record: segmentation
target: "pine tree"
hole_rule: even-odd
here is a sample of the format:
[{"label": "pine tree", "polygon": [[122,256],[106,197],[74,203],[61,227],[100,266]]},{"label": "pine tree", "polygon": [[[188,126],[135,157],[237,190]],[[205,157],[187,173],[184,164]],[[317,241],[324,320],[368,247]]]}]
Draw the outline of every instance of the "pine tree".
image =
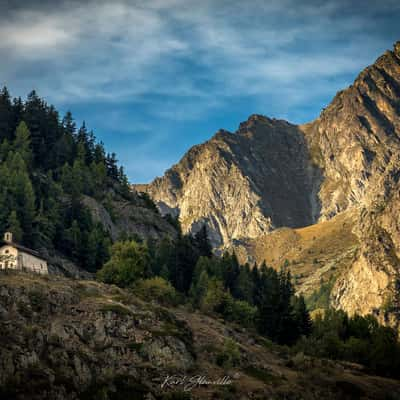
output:
[{"label": "pine tree", "polygon": [[200,274],[197,280],[192,286],[189,293],[192,300],[194,306],[197,307],[201,307],[202,302],[207,292],[208,288],[209,278],[207,273],[204,269]]},{"label": "pine tree", "polygon": [[168,268],[166,264],[163,264],[159,272],[159,276],[168,281],[170,280],[169,277],[169,272]]},{"label": "pine tree", "polygon": [[66,249],[69,255],[71,255],[75,260],[79,259],[80,253],[81,239],[82,237],[80,228],[78,222],[75,220],[73,220],[71,227],[65,231],[65,241]]},{"label": "pine tree", "polygon": [[42,201],[38,212],[35,218],[34,222],[33,239],[34,247],[38,247],[51,248],[56,232],[57,219],[58,217],[56,208],[51,211],[53,212],[47,212],[44,210],[43,201]]},{"label": "pine tree", "polygon": [[96,271],[97,262],[98,262],[97,258],[98,246],[99,236],[97,231],[98,230],[94,229],[88,233],[85,241],[84,242],[84,252],[80,256],[87,270],[94,272]]},{"label": "pine tree", "polygon": [[76,125],[72,116],[72,113],[69,111],[68,110],[63,118],[62,123],[62,124],[65,133],[70,135],[73,137],[76,133]]},{"label": "pine tree", "polygon": [[[89,165],[93,161],[94,143],[93,145],[94,137],[93,133],[89,134],[87,130],[85,121],[83,121],[82,125],[78,131],[77,137],[78,149],[78,157],[83,161],[85,165]],[[79,153],[79,146],[81,149],[81,156]]]},{"label": "pine tree", "polygon": [[23,232],[16,213],[15,211],[12,211],[8,219],[8,223],[7,230],[11,232],[13,235],[13,241],[19,243],[17,242],[21,242],[23,236]]},{"label": "pine tree", "polygon": [[37,92],[33,90],[28,96],[27,100],[25,104],[24,116],[23,117],[28,127],[31,134],[31,141],[32,145],[33,153],[35,157],[35,164],[38,165],[42,159],[44,159],[46,150],[44,134],[43,133],[43,125],[46,121],[45,114],[45,106],[42,100],[38,97]]},{"label": "pine tree", "polygon": [[186,293],[188,292],[192,284],[193,272],[198,258],[198,254],[193,247],[190,238],[186,236],[183,236],[177,239],[173,256],[170,265],[170,274],[171,282],[176,289],[181,292]]},{"label": "pine tree", "polygon": [[256,288],[255,304],[258,308],[257,319],[257,323],[259,332],[267,336],[273,340],[277,340],[280,323],[280,290],[279,279],[276,271],[271,268],[267,268],[264,263],[260,269],[258,284]]},{"label": "pine tree", "polygon": [[64,117],[61,124],[60,130],[61,134],[54,146],[53,153],[55,168],[62,166],[67,163],[72,165],[76,151],[76,145],[75,141],[76,131],[76,126],[72,116],[71,112],[67,112]]},{"label": "pine tree", "polygon": [[212,255],[212,249],[211,245],[209,241],[207,228],[205,224],[200,228],[200,230],[194,235],[195,245],[198,249],[201,256],[209,257],[209,259]]},{"label": "pine tree", "polygon": [[299,335],[297,324],[292,303],[292,297],[294,293],[294,289],[291,283],[291,276],[290,271],[285,268],[282,268],[279,274],[279,299],[278,308],[279,316],[277,328],[275,335],[275,340],[282,344],[293,344]]},{"label": "pine tree", "polygon": [[31,167],[32,159],[32,153],[31,148],[30,133],[26,124],[24,121],[21,121],[18,126],[16,130],[15,137],[12,147],[14,151],[19,153],[24,161],[27,168]]},{"label": "pine tree", "polygon": [[13,135],[14,131],[13,126],[13,112],[12,105],[9,92],[7,88],[3,87],[0,92],[0,141],[5,139],[12,140]]},{"label": "pine tree", "polygon": [[235,297],[241,300],[243,300],[251,304],[253,303],[254,289],[254,285],[252,280],[250,268],[248,264],[241,267],[237,280],[235,293]]},{"label": "pine tree", "polygon": [[209,258],[202,256],[200,256],[195,266],[193,274],[193,279],[192,277],[193,284],[196,284],[202,272],[204,271],[208,274],[210,274],[210,266],[212,262]]},{"label": "pine tree", "polygon": [[116,155],[115,153],[111,153],[113,154],[108,154],[106,158],[106,163],[108,176],[116,180],[118,179],[118,171]]},{"label": "pine tree", "polygon": [[96,143],[94,150],[94,162],[98,163],[102,163],[104,164],[106,159],[105,154],[104,146],[102,142],[101,142],[97,144]]},{"label": "pine tree", "polygon": [[236,296],[237,294],[236,285],[237,287],[237,280],[239,276],[240,270],[239,263],[235,254],[230,255],[229,253],[225,253],[222,258],[221,263],[222,263],[223,275],[224,284],[225,288],[229,290],[232,294],[232,295]]},{"label": "pine tree", "polygon": [[312,329],[312,321],[309,313],[306,306],[305,301],[303,296],[296,296],[294,300],[294,313],[298,331],[299,335],[303,335],[307,336],[311,333]]},{"label": "pine tree", "polygon": [[[18,97],[13,99],[12,110],[12,125],[11,132],[14,133],[18,125],[23,119],[23,115],[25,111],[25,106],[21,98],[22,97]],[[10,139],[12,139],[11,136]]]},{"label": "pine tree", "polygon": [[88,194],[88,187],[85,185],[89,184],[86,172],[87,172],[86,168],[84,164],[80,158],[79,158],[74,161],[71,172],[72,176],[72,185],[70,188],[70,192],[74,200],[79,199],[84,191]]},{"label": "pine tree", "polygon": [[13,204],[15,209],[23,231],[23,242],[28,245],[32,244],[33,224],[35,216],[35,195],[31,181],[24,161],[19,153],[10,153],[10,154],[7,160],[10,170],[10,196],[11,204]]}]

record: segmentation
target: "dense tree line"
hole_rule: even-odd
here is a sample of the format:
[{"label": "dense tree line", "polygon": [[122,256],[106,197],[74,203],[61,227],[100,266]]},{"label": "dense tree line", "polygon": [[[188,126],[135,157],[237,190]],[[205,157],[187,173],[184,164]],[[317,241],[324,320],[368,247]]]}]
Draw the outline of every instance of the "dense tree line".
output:
[{"label": "dense tree line", "polygon": [[190,302],[197,308],[205,312],[218,314],[231,321],[235,321],[247,327],[255,328],[262,334],[279,343],[292,344],[302,335],[308,335],[311,329],[311,321],[303,298],[295,296],[289,272],[284,269],[279,273],[263,264],[260,268],[240,265],[235,255],[226,253],[221,257],[213,257],[205,226],[195,235],[179,235],[177,239],[165,238],[159,243],[148,242],[146,243],[129,240],[114,244],[110,259],[98,273],[98,278],[107,283],[114,283],[123,287],[141,286],[140,291],[144,286],[148,292],[152,293],[148,279],[158,277],[162,279],[153,279],[153,292],[157,293],[163,290],[171,297],[171,288]]},{"label": "dense tree line", "polygon": [[89,212],[82,204],[82,195],[89,195],[106,204],[110,196],[131,197],[127,180],[122,167],[118,167],[115,154],[106,154],[103,143],[97,143],[93,132],[87,130],[84,122],[78,130],[70,111],[62,119],[55,108],[44,101],[33,90],[28,96],[26,101],[11,98],[6,87],[0,90],[0,232],[11,229],[16,240],[32,248],[44,248],[61,252],[88,270],[94,271],[107,260],[110,241],[108,235],[101,226],[93,221]]},{"label": "dense tree line", "polygon": [[364,365],[373,373],[386,376],[396,377],[400,377],[400,349],[397,333],[393,328],[381,326],[373,315],[363,316],[356,315],[349,317],[344,311],[329,309],[322,314],[318,314],[313,323],[313,328],[311,334],[307,338],[303,337],[296,345],[296,349],[313,356],[345,360],[359,363]]}]

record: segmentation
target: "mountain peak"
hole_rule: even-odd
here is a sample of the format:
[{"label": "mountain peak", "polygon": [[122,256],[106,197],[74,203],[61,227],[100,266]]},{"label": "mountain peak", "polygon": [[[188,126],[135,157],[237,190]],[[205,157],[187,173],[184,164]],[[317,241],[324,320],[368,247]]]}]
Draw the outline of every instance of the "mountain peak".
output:
[{"label": "mountain peak", "polygon": [[270,121],[272,120],[268,117],[264,115],[260,114],[252,114],[248,117],[248,121]]},{"label": "mountain peak", "polygon": [[400,58],[400,40],[398,41],[394,44],[394,53],[396,56]]}]

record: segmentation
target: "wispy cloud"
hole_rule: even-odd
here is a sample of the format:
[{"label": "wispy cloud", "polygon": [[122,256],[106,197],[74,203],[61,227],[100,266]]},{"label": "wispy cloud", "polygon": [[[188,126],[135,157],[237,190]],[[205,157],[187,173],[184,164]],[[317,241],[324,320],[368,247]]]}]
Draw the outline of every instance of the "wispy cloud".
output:
[{"label": "wispy cloud", "polygon": [[[22,95],[34,87],[57,105],[79,108],[106,104],[115,111],[113,118],[102,126],[113,125],[115,131],[118,123],[115,117],[121,115],[118,109],[131,107],[130,125],[136,124],[138,132],[157,131],[156,139],[159,144],[171,133],[164,130],[173,121],[200,121],[230,114],[233,101],[245,110],[250,97],[252,106],[265,112],[300,120],[315,116],[325,101],[354,78],[358,71],[374,60],[395,38],[400,8],[398,1],[384,0],[379,3],[371,0],[349,2],[345,0],[278,0],[222,1],[168,0],[132,1],[125,0],[84,2],[69,0],[54,2],[30,0],[13,7],[0,5],[0,82],[10,85],[14,93]],[[314,115],[310,116],[310,107],[303,112],[304,104],[313,104]],[[120,131],[129,131],[129,127],[121,125]],[[165,165],[162,161],[153,165]]]},{"label": "wispy cloud", "polygon": [[333,1],[320,6],[304,5],[298,8],[295,1],[275,2],[254,2],[253,6],[240,2],[205,2],[200,5],[196,2],[178,1],[148,2],[120,2],[90,2],[71,7],[68,2],[59,8],[20,10],[0,27],[2,54],[19,63],[20,69],[27,68],[30,63],[48,62],[52,64],[51,74],[42,87],[60,102],[74,96],[75,101],[93,99],[107,101],[122,101],[149,94],[183,96],[192,96],[201,99],[213,96],[230,96],[247,90],[254,95],[255,83],[259,90],[265,90],[273,83],[289,83],[297,80],[352,72],[368,60],[367,54],[356,58],[349,56],[361,47],[361,43],[349,41],[343,53],[343,46],[322,46],[307,56],[296,46],[303,41],[326,42],[336,38],[338,30],[341,34],[356,33],[365,27],[365,20],[358,16],[344,17],[337,22],[334,31],[325,28],[332,22],[338,7]]}]

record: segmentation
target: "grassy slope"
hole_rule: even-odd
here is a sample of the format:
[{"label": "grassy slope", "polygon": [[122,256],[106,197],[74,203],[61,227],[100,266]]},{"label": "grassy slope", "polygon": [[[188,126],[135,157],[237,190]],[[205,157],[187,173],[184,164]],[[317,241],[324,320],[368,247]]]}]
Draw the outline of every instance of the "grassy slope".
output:
[{"label": "grassy slope", "polygon": [[255,240],[250,240],[238,246],[237,252],[241,261],[245,261],[245,253],[249,254],[256,262],[260,263],[265,260],[267,264],[275,268],[280,268],[287,259],[298,291],[308,295],[320,286],[321,282],[328,282],[331,276],[335,276],[351,264],[358,246],[358,239],[352,232],[354,217],[351,213],[343,213],[330,220],[313,225],[298,229],[282,228]]}]

